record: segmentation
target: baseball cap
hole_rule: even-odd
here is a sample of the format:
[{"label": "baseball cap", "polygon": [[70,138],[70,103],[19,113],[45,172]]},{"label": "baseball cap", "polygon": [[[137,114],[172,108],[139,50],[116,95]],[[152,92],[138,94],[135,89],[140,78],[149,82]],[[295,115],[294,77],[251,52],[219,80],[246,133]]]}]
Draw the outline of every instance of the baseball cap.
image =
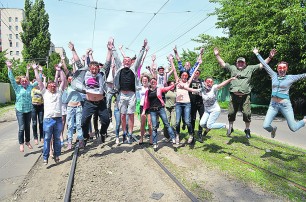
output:
[{"label": "baseball cap", "polygon": [[238,59],[237,57],[237,62],[241,61],[244,62],[245,62],[245,58],[241,57],[239,57]]},{"label": "baseball cap", "polygon": [[161,69],[165,69],[164,68],[163,66],[159,66],[157,70]]}]

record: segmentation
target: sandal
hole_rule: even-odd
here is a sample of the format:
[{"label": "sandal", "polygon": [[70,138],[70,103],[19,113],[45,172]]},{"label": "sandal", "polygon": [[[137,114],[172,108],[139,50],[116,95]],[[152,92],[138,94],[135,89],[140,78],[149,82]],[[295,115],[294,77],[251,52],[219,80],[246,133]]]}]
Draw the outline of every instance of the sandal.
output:
[{"label": "sandal", "polygon": [[33,149],[32,144],[31,146],[30,142],[26,142],[26,146],[27,145],[29,149]]}]

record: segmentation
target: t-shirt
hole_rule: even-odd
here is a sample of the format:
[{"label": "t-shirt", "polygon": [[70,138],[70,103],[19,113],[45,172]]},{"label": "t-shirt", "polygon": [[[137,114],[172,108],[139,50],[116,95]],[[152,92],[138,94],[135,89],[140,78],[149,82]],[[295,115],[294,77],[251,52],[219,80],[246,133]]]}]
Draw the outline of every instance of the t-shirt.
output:
[{"label": "t-shirt", "polygon": [[[201,103],[202,105],[203,100],[201,95],[198,94],[200,93],[194,92],[189,92],[190,99],[191,103]],[[192,80],[191,85],[190,83],[190,88],[195,89],[201,89],[202,87],[201,81],[202,83],[203,81],[199,79],[197,80]]]},{"label": "t-shirt", "polygon": [[44,118],[49,118],[62,117],[62,95],[63,91],[59,90],[58,89],[56,93],[52,93],[44,88],[42,91],[42,93],[44,100]]},{"label": "t-shirt", "polygon": [[153,107],[162,107],[162,105],[160,101],[157,96],[157,87],[153,92],[150,88],[148,91],[148,98],[150,102],[150,108]]},{"label": "t-shirt", "polygon": [[[183,89],[177,88],[177,92],[176,101],[178,103],[190,103],[190,99],[188,91],[185,89]],[[187,83],[180,82],[181,85],[184,85],[184,87],[189,87],[188,83],[186,82]]]},{"label": "t-shirt", "polygon": [[140,106],[143,106],[144,104],[145,94],[148,89],[148,87],[141,86],[141,89],[139,90],[140,100]]},{"label": "t-shirt", "polygon": [[43,104],[43,98],[42,93],[39,89],[33,88],[31,92],[32,99],[32,103],[37,104]]},{"label": "t-shirt", "polygon": [[210,112],[215,111],[219,111],[221,110],[219,105],[217,101],[217,94],[218,90],[217,86],[219,85],[214,84],[211,89],[207,89],[204,87],[203,91],[202,89],[202,94],[203,102],[205,109],[205,111]]},{"label": "t-shirt", "polygon": [[162,75],[158,74],[157,75],[157,87],[165,87],[167,82],[167,75],[165,74]]},{"label": "t-shirt", "polygon": [[171,90],[169,90],[165,95],[165,100],[166,100],[165,104],[166,108],[174,107],[175,106],[176,98],[176,92],[174,92]]}]

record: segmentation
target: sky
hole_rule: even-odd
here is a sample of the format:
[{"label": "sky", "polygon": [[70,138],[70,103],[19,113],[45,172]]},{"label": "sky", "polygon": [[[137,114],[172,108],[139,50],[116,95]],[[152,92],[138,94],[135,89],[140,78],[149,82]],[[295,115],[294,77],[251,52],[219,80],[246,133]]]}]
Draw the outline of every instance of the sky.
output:
[{"label": "sky", "polygon": [[[151,61],[151,55],[156,53],[156,58],[157,65],[168,65],[166,57],[173,52],[174,45],[177,45],[179,54],[184,49],[192,50],[200,45],[190,40],[203,33],[213,36],[224,36],[221,29],[216,29],[215,24],[217,20],[216,16],[212,16],[208,17],[207,14],[213,12],[216,4],[211,3],[207,0],[103,0],[45,0],[45,7],[46,11],[49,15],[49,31],[51,34],[51,40],[56,47],[63,47],[69,59],[72,57],[68,44],[69,41],[73,42],[77,51],[79,56],[85,54],[86,49],[93,48],[93,55],[95,60],[104,63],[107,50],[106,45],[109,37],[115,38],[115,46],[123,45],[123,49],[127,56],[132,56],[137,55],[143,44],[144,39],[147,38],[150,49],[148,53],[144,65],[150,65]],[[24,0],[0,0],[0,7],[11,8],[24,8]]]}]

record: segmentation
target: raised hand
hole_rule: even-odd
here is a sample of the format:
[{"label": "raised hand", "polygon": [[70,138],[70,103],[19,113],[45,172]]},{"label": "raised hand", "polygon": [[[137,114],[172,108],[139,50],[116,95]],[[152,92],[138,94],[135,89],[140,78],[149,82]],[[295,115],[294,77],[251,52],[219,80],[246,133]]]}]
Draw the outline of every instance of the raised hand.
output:
[{"label": "raised hand", "polygon": [[151,57],[152,61],[154,62],[156,59],[156,55],[154,53]]},{"label": "raised hand", "polygon": [[123,45],[120,45],[120,46],[118,47],[121,51],[123,47]]},{"label": "raised hand", "polygon": [[9,70],[10,69],[12,68],[12,62],[8,60],[7,59],[6,64]]},{"label": "raised hand", "polygon": [[55,67],[56,71],[60,71],[62,69],[57,65],[55,65]]},{"label": "raised hand", "polygon": [[148,43],[147,39],[144,39],[144,42],[143,47],[146,47]]},{"label": "raised hand", "polygon": [[112,50],[114,47],[114,40],[111,36],[108,41],[107,46],[108,50]]},{"label": "raised hand", "polygon": [[277,53],[277,50],[276,49],[272,49],[270,52],[269,57],[270,58],[272,59]]},{"label": "raised hand", "polygon": [[41,73],[43,69],[42,66],[39,65],[38,68],[38,69]]},{"label": "raised hand", "polygon": [[204,51],[204,48],[201,48],[200,50],[200,54],[203,55]]},{"label": "raised hand", "polygon": [[65,56],[61,56],[61,60],[65,60]]},{"label": "raised hand", "polygon": [[33,70],[37,69],[38,67],[39,66],[35,63],[32,63],[32,66]]},{"label": "raised hand", "polygon": [[175,44],[175,47],[173,49],[174,53],[177,53],[177,46]]},{"label": "raised hand", "polygon": [[89,51],[89,55],[92,55],[93,53],[93,51],[90,47]]},{"label": "raised hand", "polygon": [[27,69],[30,70],[31,68],[31,64],[27,64]]},{"label": "raised hand", "polygon": [[58,64],[59,69],[60,68],[64,65],[60,62],[59,64]]},{"label": "raised hand", "polygon": [[258,54],[259,52],[258,48],[254,47],[253,52],[254,54]]},{"label": "raised hand", "polygon": [[215,56],[219,55],[219,49],[215,47],[214,50],[214,55],[217,55]]},{"label": "raised hand", "polygon": [[68,43],[68,47],[69,47],[71,51],[75,51],[75,48],[73,43],[71,42]]},{"label": "raised hand", "polygon": [[86,60],[86,56],[84,55],[83,54],[81,59],[84,61]]},{"label": "raised hand", "polygon": [[169,54],[168,59],[170,62],[173,61],[173,55],[171,54]]}]

